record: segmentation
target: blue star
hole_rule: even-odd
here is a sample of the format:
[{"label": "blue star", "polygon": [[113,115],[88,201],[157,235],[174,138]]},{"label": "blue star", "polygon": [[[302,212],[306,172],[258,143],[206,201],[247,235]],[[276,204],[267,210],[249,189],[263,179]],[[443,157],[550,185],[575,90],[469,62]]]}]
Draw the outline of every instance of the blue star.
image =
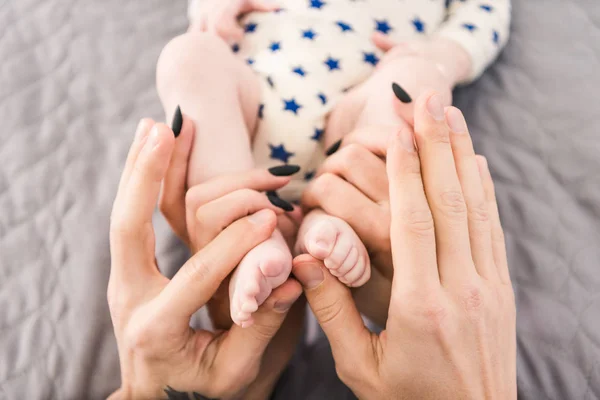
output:
[{"label": "blue star", "polygon": [[384,34],[388,34],[392,29],[392,28],[387,21],[388,20],[375,20],[376,24],[376,31],[378,31]]},{"label": "blue star", "polygon": [[274,84],[273,80],[271,76],[269,76],[266,78],[267,82],[271,88],[274,88]]},{"label": "blue star", "polygon": [[364,57],[363,61],[374,66],[379,62],[379,58],[375,55],[377,54],[370,52],[372,53],[363,52],[364,56]]},{"label": "blue star", "polygon": [[259,106],[258,113],[258,117],[259,119],[263,119],[264,111],[264,106],[265,106],[264,104],[260,104]]},{"label": "blue star", "polygon": [[258,25],[259,24],[253,23],[255,22],[250,22],[244,26],[244,32],[247,33],[251,33],[255,32]]},{"label": "blue star", "polygon": [[272,42],[269,48],[272,52],[277,52],[277,51],[281,50],[281,43],[279,42]]},{"label": "blue star", "polygon": [[292,71],[294,73],[302,77],[304,77],[306,75],[306,71],[300,66],[296,66]]},{"label": "blue star", "polygon": [[327,98],[324,93],[319,93],[317,96],[321,101],[324,106],[327,102]]},{"label": "blue star", "polygon": [[461,26],[464,28],[470,31],[471,32],[475,31],[477,28],[474,24],[466,23],[465,23]]},{"label": "blue star", "polygon": [[322,129],[315,128],[314,134],[311,138],[312,140],[319,141],[321,138],[324,132],[324,130]]},{"label": "blue star", "polygon": [[354,31],[353,30],[352,26],[348,24],[343,22],[344,21],[337,21],[336,24],[340,27],[342,32],[350,31]]},{"label": "blue star", "polygon": [[425,31],[425,23],[417,16],[411,21],[416,31],[420,33],[424,33]]},{"label": "blue star", "polygon": [[483,10],[491,13],[493,11],[493,7],[489,5],[480,5],[480,8]]},{"label": "blue star", "polygon": [[316,32],[311,29],[307,29],[307,30],[302,31],[302,37],[309,40],[314,40],[317,35]]},{"label": "blue star", "polygon": [[313,170],[314,171],[310,171],[306,173],[305,172],[304,179],[305,181],[309,181],[313,179],[315,175],[315,171]]},{"label": "blue star", "polygon": [[324,63],[329,69],[329,71],[338,70],[340,70],[339,62],[340,60],[339,59],[335,59],[330,56]]},{"label": "blue star", "polygon": [[493,42],[496,44],[498,44],[500,40],[500,36],[498,32],[499,31],[494,30],[493,33]]},{"label": "blue star", "polygon": [[253,65],[254,63],[254,59],[250,58],[249,57],[246,61],[247,64],[249,65]]},{"label": "blue star", "polygon": [[270,158],[279,160],[287,164],[290,157],[294,156],[296,154],[294,153],[288,152],[285,148],[283,144],[276,146],[269,144],[269,147],[271,151]]},{"label": "blue star", "polygon": [[303,107],[302,106],[298,104],[294,98],[288,100],[283,99],[284,103],[284,111],[290,111],[294,113],[296,115],[298,114],[298,110]]},{"label": "blue star", "polygon": [[327,4],[327,3],[321,0],[309,0],[309,8],[313,8],[320,9]]},{"label": "blue star", "polygon": [[240,48],[238,43],[232,45],[232,51],[235,53],[239,52]]}]

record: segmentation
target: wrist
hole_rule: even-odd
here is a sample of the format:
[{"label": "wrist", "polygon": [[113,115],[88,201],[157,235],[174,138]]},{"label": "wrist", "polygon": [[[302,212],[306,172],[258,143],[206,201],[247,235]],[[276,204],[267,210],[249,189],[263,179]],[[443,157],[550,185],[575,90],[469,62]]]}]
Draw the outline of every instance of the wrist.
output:
[{"label": "wrist", "polygon": [[448,78],[453,86],[468,79],[472,72],[472,62],[471,57],[465,49],[457,42],[453,40],[441,37],[434,37],[429,43],[426,57],[431,58]]}]

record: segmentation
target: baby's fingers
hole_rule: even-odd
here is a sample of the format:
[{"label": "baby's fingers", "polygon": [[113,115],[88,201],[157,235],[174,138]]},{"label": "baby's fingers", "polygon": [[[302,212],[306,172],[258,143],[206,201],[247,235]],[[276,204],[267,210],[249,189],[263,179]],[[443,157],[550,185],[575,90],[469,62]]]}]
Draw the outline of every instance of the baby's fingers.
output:
[{"label": "baby's fingers", "polygon": [[265,12],[275,11],[281,8],[281,5],[277,1],[269,0],[246,0],[244,5],[241,10],[242,14],[243,13],[254,11],[258,11]]}]

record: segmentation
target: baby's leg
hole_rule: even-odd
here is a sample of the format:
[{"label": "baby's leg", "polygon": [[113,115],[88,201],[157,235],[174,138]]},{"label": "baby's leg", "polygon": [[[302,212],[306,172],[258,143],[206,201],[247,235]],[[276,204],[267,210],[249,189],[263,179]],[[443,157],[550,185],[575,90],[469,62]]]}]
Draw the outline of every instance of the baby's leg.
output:
[{"label": "baby's leg", "polygon": [[297,253],[307,253],[318,259],[323,260],[325,265],[333,275],[346,285],[353,287],[361,286],[369,280],[371,271],[369,258],[366,248],[354,230],[343,220],[326,214],[321,210],[314,210],[306,215],[300,228],[296,249]]},{"label": "baby's leg", "polygon": [[[251,138],[256,126],[260,98],[259,85],[256,75],[241,61],[235,57],[223,41],[215,37],[200,33],[187,33],[172,40],[161,53],[157,69],[157,88],[167,116],[171,118],[178,104],[186,115],[196,123],[196,133],[189,162],[188,186],[193,186],[220,174],[247,170],[253,168]],[[252,323],[251,315],[275,288],[286,280],[291,270],[291,254],[281,235],[277,230],[272,237],[249,252],[235,271],[230,282],[230,299],[231,315],[234,322],[246,326]]]}]

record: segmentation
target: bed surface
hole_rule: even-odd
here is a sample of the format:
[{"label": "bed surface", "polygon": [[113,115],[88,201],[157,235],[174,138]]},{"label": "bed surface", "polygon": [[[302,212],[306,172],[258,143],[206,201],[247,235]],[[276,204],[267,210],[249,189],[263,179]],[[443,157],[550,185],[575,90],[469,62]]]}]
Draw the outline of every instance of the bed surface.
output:
[{"label": "bed surface", "polygon": [[[108,221],[118,179],[137,120],[146,115],[160,120],[162,116],[154,86],[154,66],[161,48],[172,37],[185,30],[185,1],[144,0],[95,2],[90,0],[0,0],[0,257],[0,399],[102,399],[119,385],[118,357],[105,297],[109,268]],[[593,0],[514,0],[513,32],[509,45],[497,63],[475,85],[457,90],[455,103],[464,110],[475,139],[476,150],[487,157],[496,182],[518,308],[518,380],[521,399],[600,399],[600,99],[600,3]],[[277,397],[284,399],[350,398],[335,378],[326,342],[321,341],[297,356],[278,388]],[[185,257],[185,251],[158,216],[159,263],[170,270]]]}]

